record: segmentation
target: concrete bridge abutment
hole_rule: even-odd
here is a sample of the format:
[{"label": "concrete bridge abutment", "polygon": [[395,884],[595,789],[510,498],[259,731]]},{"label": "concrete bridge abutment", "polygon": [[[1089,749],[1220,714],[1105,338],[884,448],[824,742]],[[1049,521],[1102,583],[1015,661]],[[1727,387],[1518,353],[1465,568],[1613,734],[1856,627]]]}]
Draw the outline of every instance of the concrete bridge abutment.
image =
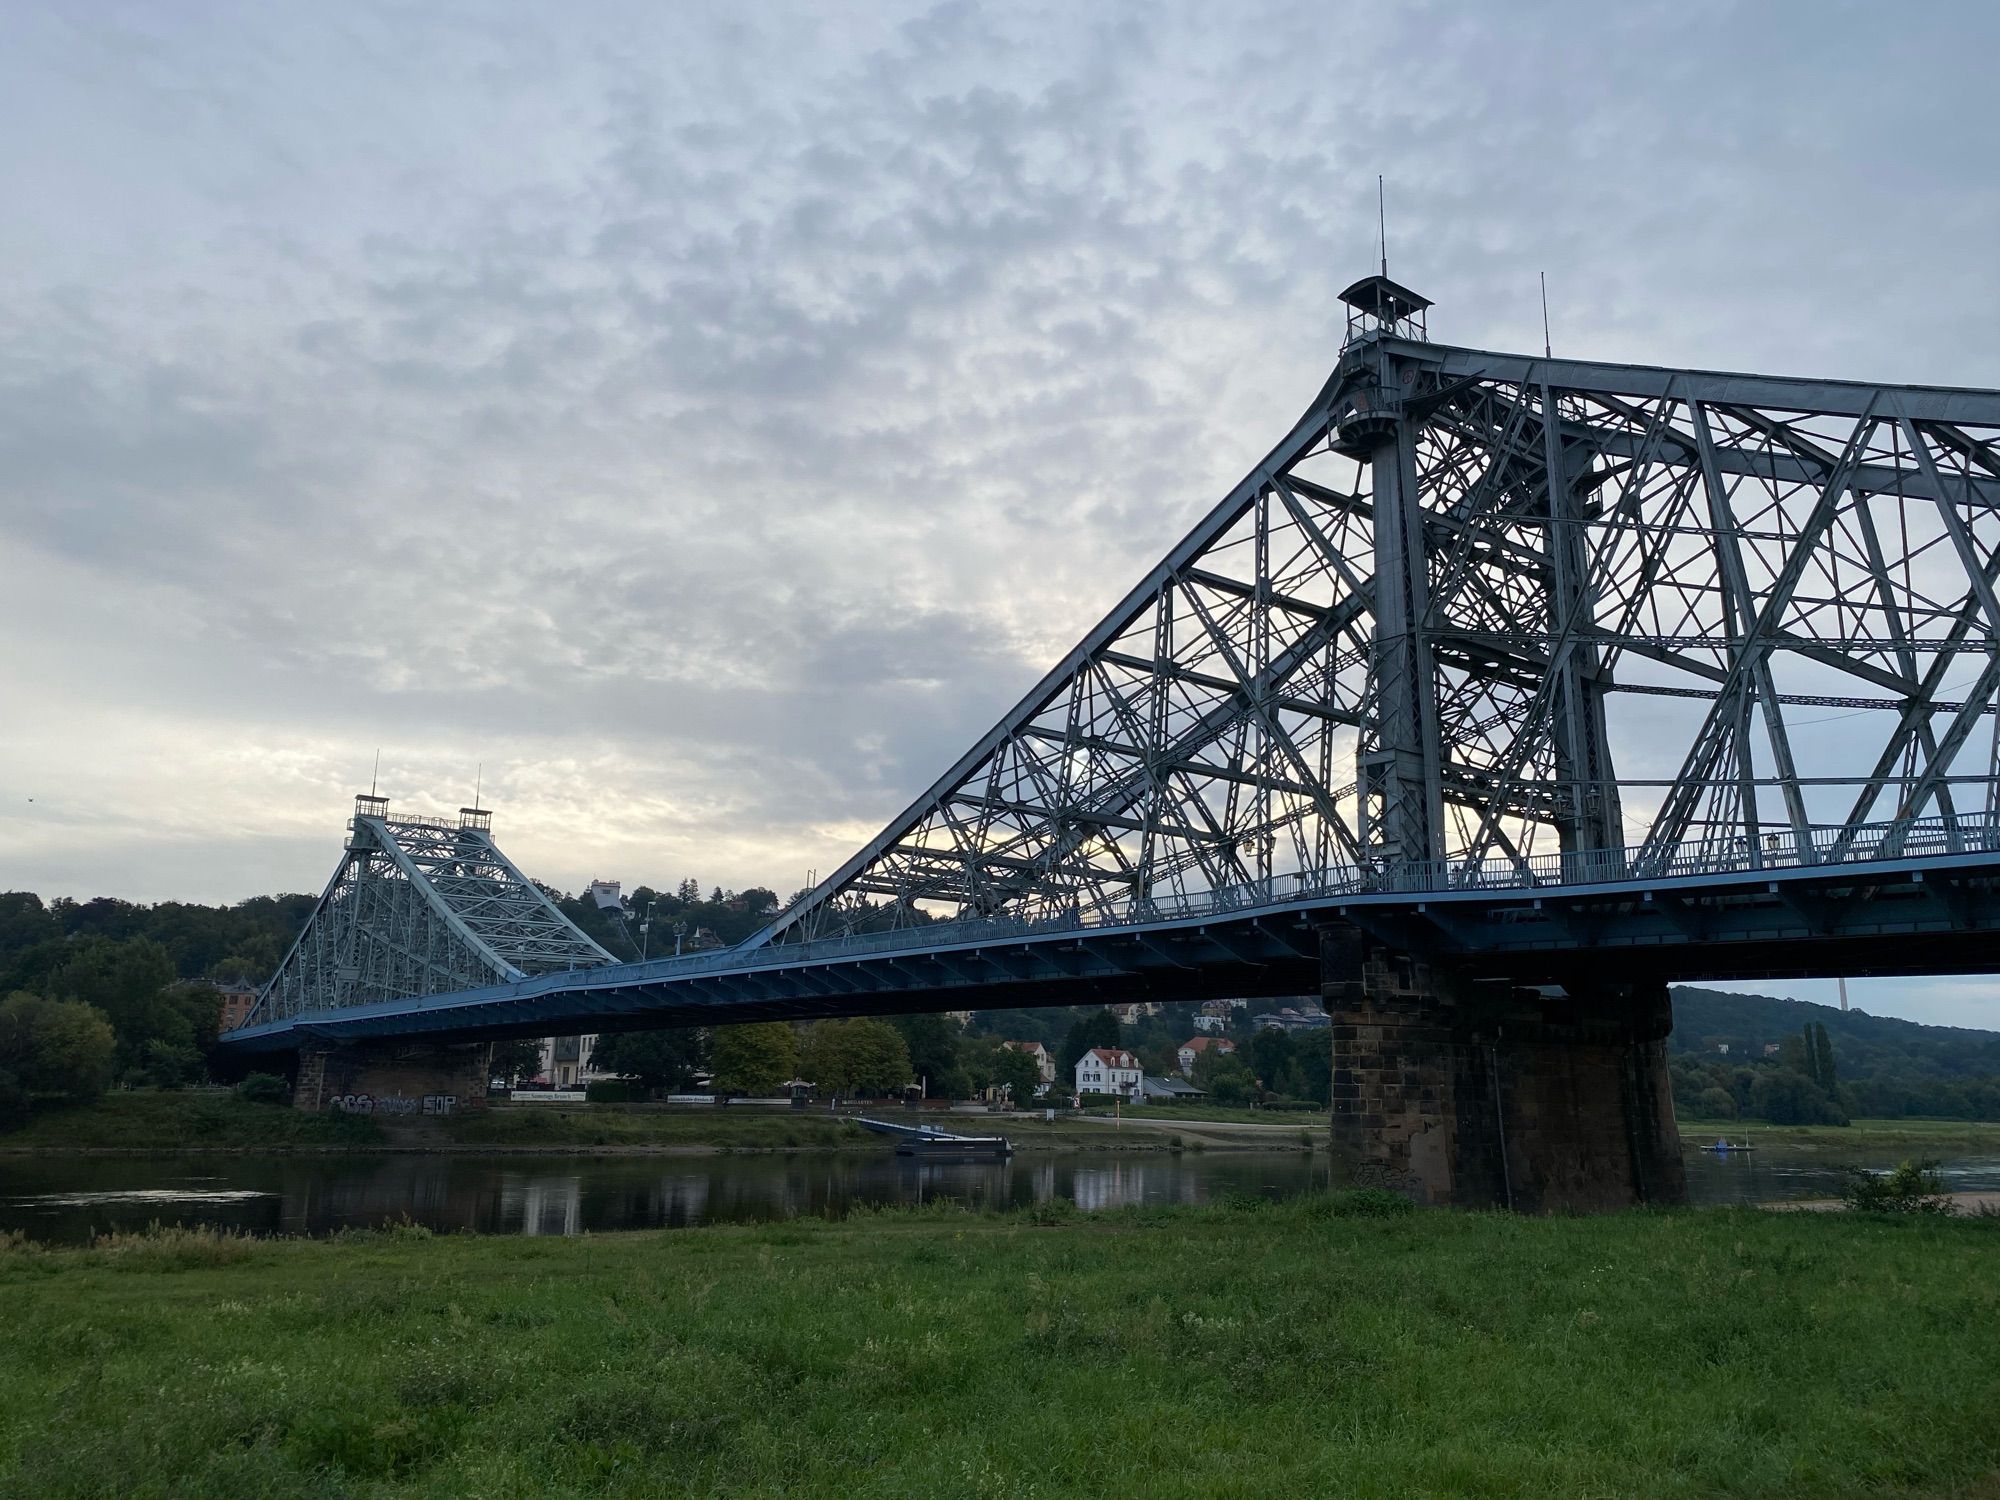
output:
[{"label": "concrete bridge abutment", "polygon": [[298,1110],[354,1112],[382,1118],[441,1116],[485,1107],[492,1047],[486,1043],[433,1043],[398,1041],[330,1042],[307,1038],[301,1045],[293,1102]]},{"label": "concrete bridge abutment", "polygon": [[1441,956],[1395,951],[1348,927],[1321,932],[1322,986],[1333,1034],[1332,1147],[1337,1167],[1352,1186],[1385,1186],[1426,1204],[1511,1208],[1527,1212],[1595,1212],[1685,1201],[1686,1187],[1665,1056],[1672,1013],[1664,981],[1590,978],[1561,986],[1530,986],[1470,975]]}]

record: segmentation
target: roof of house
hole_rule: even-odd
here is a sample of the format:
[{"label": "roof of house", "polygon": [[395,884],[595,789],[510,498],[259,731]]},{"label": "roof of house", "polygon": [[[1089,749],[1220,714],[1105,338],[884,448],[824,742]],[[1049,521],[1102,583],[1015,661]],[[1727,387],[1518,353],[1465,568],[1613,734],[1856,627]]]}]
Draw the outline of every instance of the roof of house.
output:
[{"label": "roof of house", "polygon": [[1225,1052],[1234,1052],[1236,1044],[1227,1038],[1210,1035],[1198,1035],[1183,1043],[1180,1050],[1198,1052],[1215,1049]]},{"label": "roof of house", "polygon": [[1046,1048],[1041,1042],[1033,1040],[1010,1040],[1001,1042],[1002,1048],[1011,1049],[1040,1054],[1046,1053]]},{"label": "roof of house", "polygon": [[1090,1048],[1084,1057],[1095,1057],[1108,1067],[1124,1069],[1136,1069],[1140,1066],[1136,1057],[1124,1049]]},{"label": "roof of house", "polygon": [[1148,1074],[1142,1081],[1143,1092],[1149,1097],[1159,1098],[1168,1097],[1180,1098],[1191,1097],[1206,1097],[1204,1091],[1182,1079],[1169,1076],[1162,1079]]}]

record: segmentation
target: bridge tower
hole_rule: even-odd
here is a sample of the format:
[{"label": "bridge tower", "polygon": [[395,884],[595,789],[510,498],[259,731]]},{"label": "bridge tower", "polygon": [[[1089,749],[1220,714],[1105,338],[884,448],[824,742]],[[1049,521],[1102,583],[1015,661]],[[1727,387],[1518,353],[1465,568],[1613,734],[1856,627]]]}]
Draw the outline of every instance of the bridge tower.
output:
[{"label": "bridge tower", "polygon": [[[1442,510],[1427,475],[1441,465],[1439,384],[1426,333],[1427,299],[1379,273],[1346,288],[1347,336],[1337,372],[1345,402],[1330,424],[1328,446],[1367,468],[1375,574],[1369,682],[1356,755],[1357,833],[1367,858],[1384,870],[1442,869],[1450,856],[1445,805],[1479,800],[1482,822],[1510,851],[1508,824],[1550,827],[1562,857],[1622,850],[1624,839],[1596,643],[1584,637],[1598,606],[1584,545],[1594,457],[1582,435],[1569,430],[1547,377],[1527,386],[1482,477],[1487,515],[1505,516],[1506,527],[1482,528],[1470,503]],[[1664,1052],[1672,1017],[1664,984],[1578,973],[1568,984],[1525,986],[1464,973],[1419,929],[1388,943],[1342,923],[1321,929],[1323,997],[1334,1024],[1333,1144],[1352,1181],[1390,1186],[1425,1201],[1582,1210],[1680,1199],[1685,1191]],[[1480,752],[1490,740],[1464,732],[1466,702],[1485,702],[1484,731],[1500,718],[1524,750],[1542,725],[1545,777],[1499,776]],[[1485,628],[1478,636],[1439,628],[1472,613]],[[1484,595],[1468,612],[1469,589]]]},{"label": "bridge tower", "polygon": [[[246,1032],[313,1015],[415,996],[438,995],[612,963],[612,955],[582,933],[493,842],[488,808],[461,808],[457,821],[391,815],[389,799],[372,793],[357,797],[341,861],[295,943],[244,1022]],[[296,1103],[300,1109],[355,1108],[375,1112],[436,1113],[484,1105],[490,1044],[435,1037],[335,1044],[314,1038],[310,1022],[301,1022]]]}]

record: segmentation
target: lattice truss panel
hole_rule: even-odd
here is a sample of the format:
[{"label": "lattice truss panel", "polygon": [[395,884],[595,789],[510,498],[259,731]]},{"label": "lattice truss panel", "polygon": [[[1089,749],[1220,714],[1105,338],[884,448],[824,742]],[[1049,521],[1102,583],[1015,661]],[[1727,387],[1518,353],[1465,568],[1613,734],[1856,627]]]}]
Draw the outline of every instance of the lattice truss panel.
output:
[{"label": "lattice truss panel", "polygon": [[2000,395],[1562,363],[1371,336],[1348,346],[1336,375],[1285,441],[1009,716],[895,823],[763,936],[787,939],[931,918],[996,914],[1102,922],[1173,907],[1221,888],[1286,888],[1416,861],[1464,867],[1590,855],[1665,864],[1690,848],[1785,849],[1823,858],[1864,837],[1888,854],[1914,820],[1992,817],[2000,534]]},{"label": "lattice truss panel", "polygon": [[[1543,849],[1622,802],[1605,843],[1643,845],[1648,857],[1719,842],[1834,847],[1870,823],[1991,813],[1997,612],[1992,587],[2000,547],[1995,430],[1910,415],[1923,393],[1867,392],[1860,413],[1763,408],[1689,394],[1636,399],[1609,393],[1480,383],[1438,404],[1416,441],[1424,505],[1458,529],[1430,554],[1431,603],[1425,621],[1434,654],[1439,739],[1449,820],[1442,853],[1460,861]],[[1561,718],[1613,693],[1600,765],[1578,765],[1565,744],[1592,744],[1588,725],[1566,741]],[[1544,412],[1555,411],[1555,458],[1565,483],[1551,521]],[[1552,575],[1565,563],[1575,584],[1566,592]]]},{"label": "lattice truss panel", "polygon": [[417,819],[356,815],[345,857],[292,949],[245,1024],[254,1025],[316,1011],[396,998],[444,993],[551,972],[611,963],[612,956],[579,931],[499,849],[484,828]]}]

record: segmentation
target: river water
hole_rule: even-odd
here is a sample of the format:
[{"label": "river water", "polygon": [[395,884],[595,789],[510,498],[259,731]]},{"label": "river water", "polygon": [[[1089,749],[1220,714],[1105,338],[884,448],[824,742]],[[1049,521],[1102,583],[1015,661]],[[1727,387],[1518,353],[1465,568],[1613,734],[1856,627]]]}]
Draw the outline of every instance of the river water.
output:
[{"label": "river water", "polygon": [[[258,1234],[319,1234],[410,1220],[444,1232],[563,1234],[840,1214],[856,1204],[891,1205],[950,1199],[981,1207],[1018,1206],[1062,1197],[1090,1210],[1135,1204],[1202,1203],[1237,1194],[1283,1197],[1328,1187],[1330,1164],[1324,1152],[1088,1152],[1020,1155],[1005,1163],[918,1163],[894,1156],[886,1145],[880,1152],[589,1156],[438,1154],[134,1157],[0,1157],[0,1227],[48,1242],[81,1243],[108,1231],[142,1228],[152,1222],[224,1226]],[[1726,1157],[1688,1148],[1690,1196],[1707,1205],[1832,1195],[1841,1184],[1840,1162],[1890,1167],[1908,1150],[1850,1151],[1777,1147]],[[1943,1171],[1954,1190],[2000,1190],[2000,1156],[1946,1160]]]}]

